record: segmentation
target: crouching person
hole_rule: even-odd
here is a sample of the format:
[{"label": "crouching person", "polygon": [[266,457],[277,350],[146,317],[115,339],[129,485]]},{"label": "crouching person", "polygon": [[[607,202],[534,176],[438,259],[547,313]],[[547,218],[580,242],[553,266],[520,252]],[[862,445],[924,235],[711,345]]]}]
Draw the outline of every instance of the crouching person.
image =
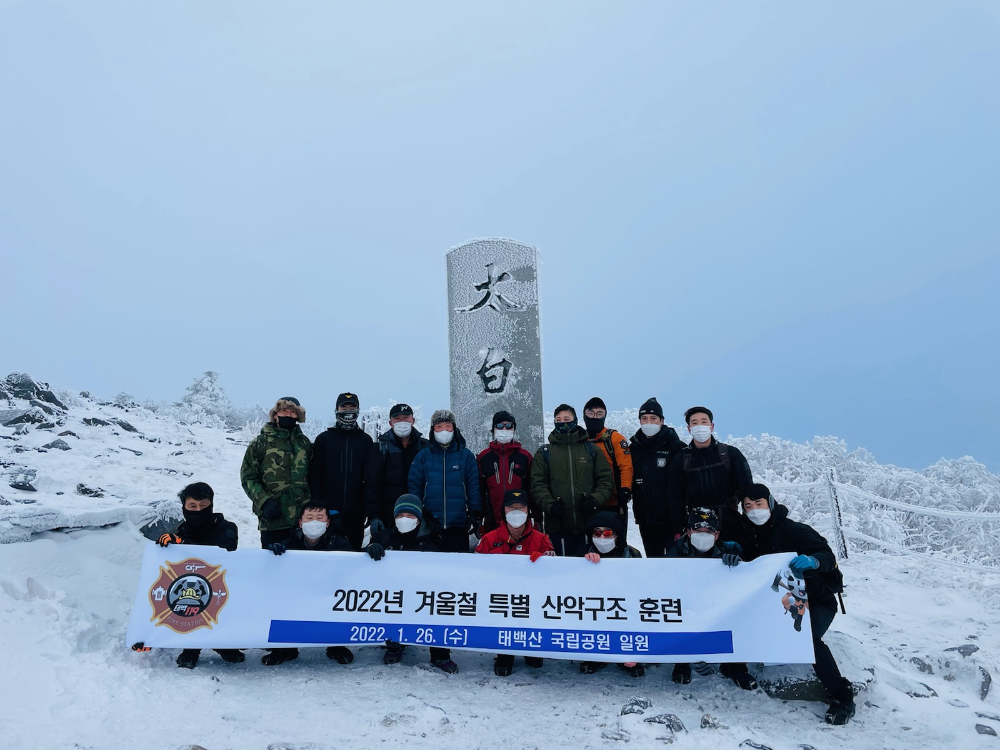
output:
[{"label": "crouching person", "polygon": [[[266,548],[278,557],[289,550],[353,551],[342,524],[340,513],[330,512],[318,500],[309,500],[300,510],[298,527],[286,540],[269,543]],[[271,649],[261,659],[262,663],[268,666],[274,666],[299,657],[299,651],[296,647]],[[353,651],[344,646],[327,646],[326,651],[327,657],[341,664],[348,664],[354,661]],[[373,543],[363,549],[376,561],[384,556],[384,548],[379,544]]]},{"label": "crouching person", "polygon": [[[503,498],[504,522],[500,527],[489,532],[482,537],[475,551],[480,554],[504,554],[527,555],[533,563],[543,555],[555,556],[554,548],[548,536],[535,529],[529,517],[528,493],[523,490],[507,490]],[[497,676],[505,677],[512,674],[515,656],[507,653],[495,656],[494,671]],[[526,666],[537,668],[541,667],[543,662],[542,658],[525,656]]]},{"label": "crouching person", "polygon": [[842,725],[848,723],[855,713],[854,691],[851,682],[843,677],[829,647],[821,640],[834,619],[837,609],[835,594],[842,590],[842,581],[835,556],[826,540],[810,526],[788,519],[788,508],[775,502],[766,485],[753,483],[742,503],[743,548],[745,560],[753,560],[760,556],[774,553],[793,552],[798,555],[789,562],[788,567],[795,576],[805,581],[815,657],[814,672],[830,694],[831,702],[826,714],[827,724]]},{"label": "crouching person", "polygon": [[[184,544],[220,547],[229,551],[237,550],[238,543],[238,529],[235,523],[226,520],[223,514],[214,512],[214,490],[205,482],[197,482],[189,485],[179,492],[178,496],[181,501],[184,520],[173,534],[165,533],[158,540],[159,545],[165,547],[171,544]],[[200,655],[200,649],[184,649],[175,661],[179,667],[193,669],[197,665]],[[215,649],[225,662],[234,663],[244,662],[245,654],[237,649]]]},{"label": "crouching person", "polygon": [[[721,527],[719,516],[714,509],[701,507],[692,510],[688,517],[685,533],[666,553],[666,558],[719,559],[728,567],[733,567],[739,564],[742,550],[739,544],[732,541],[722,542],[718,539]],[[757,682],[749,672],[745,663],[729,663],[720,665],[720,671],[742,689],[753,690],[758,687]],[[672,678],[676,684],[690,684],[692,675],[692,665],[688,663],[679,663],[674,666]],[[696,666],[700,674],[711,674],[713,670],[701,661]]]},{"label": "crouching person", "polygon": [[[599,563],[602,559],[621,558],[642,558],[641,552],[625,543],[625,527],[617,512],[602,511],[595,514],[587,523],[585,529],[589,545],[583,558],[593,563]],[[631,677],[642,677],[645,673],[644,665],[636,662],[626,662],[620,665]],[[608,665],[604,662],[585,661],[580,664],[580,671],[585,674],[592,674]]]}]

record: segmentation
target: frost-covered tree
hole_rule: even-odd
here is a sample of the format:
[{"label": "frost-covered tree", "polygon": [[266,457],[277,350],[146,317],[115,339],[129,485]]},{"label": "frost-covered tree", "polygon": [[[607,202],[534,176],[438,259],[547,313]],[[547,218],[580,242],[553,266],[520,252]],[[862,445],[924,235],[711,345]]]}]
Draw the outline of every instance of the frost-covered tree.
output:
[{"label": "frost-covered tree", "polygon": [[185,394],[176,405],[179,416],[188,422],[222,426],[232,429],[239,429],[249,422],[254,421],[259,417],[259,409],[242,409],[234,405],[219,383],[219,373],[212,371],[206,371],[187,387]]}]

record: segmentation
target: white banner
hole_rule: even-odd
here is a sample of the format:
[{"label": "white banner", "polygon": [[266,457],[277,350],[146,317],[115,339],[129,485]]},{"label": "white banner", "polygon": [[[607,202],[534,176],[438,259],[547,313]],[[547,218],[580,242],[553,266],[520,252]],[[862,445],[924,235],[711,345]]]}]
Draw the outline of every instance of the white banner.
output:
[{"label": "white banner", "polygon": [[139,585],[127,634],[127,643],[169,648],[233,648],[380,644],[389,639],[407,644],[591,661],[813,663],[814,657],[804,592],[785,567],[793,553],[774,554],[729,569],[718,560],[670,559],[606,559],[597,564],[578,558],[544,557],[533,563],[526,556],[425,553],[391,551],[379,562],[362,553],[290,551],[279,557],[265,550],[226,551],[219,548],[182,545],[161,548],[151,542],[145,552]]}]

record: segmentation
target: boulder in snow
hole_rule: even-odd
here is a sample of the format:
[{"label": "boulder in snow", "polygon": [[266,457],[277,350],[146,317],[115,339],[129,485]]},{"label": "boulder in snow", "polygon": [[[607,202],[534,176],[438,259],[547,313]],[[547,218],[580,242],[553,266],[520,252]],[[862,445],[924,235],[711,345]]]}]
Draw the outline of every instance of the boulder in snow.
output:
[{"label": "boulder in snow", "polygon": [[57,439],[43,446],[43,448],[48,449],[54,449],[66,451],[71,450],[71,447],[66,441],[61,439]]},{"label": "boulder in snow", "polygon": [[91,488],[82,483],[78,483],[76,487],[76,493],[80,495],[97,498],[104,498],[104,490],[101,488]]},{"label": "boulder in snow", "polygon": [[976,724],[975,728],[978,733],[982,735],[997,736],[997,732],[993,728],[988,725]]},{"label": "boulder in snow", "polygon": [[110,422],[97,418],[89,417],[82,420],[84,425],[91,426],[110,426]]}]

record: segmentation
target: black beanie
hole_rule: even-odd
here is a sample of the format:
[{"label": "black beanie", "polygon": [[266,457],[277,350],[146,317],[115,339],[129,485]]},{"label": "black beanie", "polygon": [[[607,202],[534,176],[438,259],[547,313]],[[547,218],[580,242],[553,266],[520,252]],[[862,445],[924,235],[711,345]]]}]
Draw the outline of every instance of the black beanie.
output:
[{"label": "black beanie", "polygon": [[655,397],[651,397],[644,402],[640,408],[638,414],[640,417],[646,414],[652,414],[662,419],[664,415],[661,405],[658,402]]},{"label": "black beanie", "polygon": [[595,396],[586,402],[584,407],[584,411],[585,411],[597,408],[603,409],[607,412],[607,408],[604,401],[599,397]]},{"label": "black beanie", "polygon": [[744,493],[744,497],[747,497],[753,500],[767,499],[770,511],[774,509],[775,502],[771,494],[769,489],[766,485],[759,483],[755,483]]},{"label": "black beanie", "polygon": [[511,422],[516,427],[516,420],[513,414],[505,410],[500,410],[495,413],[492,420],[491,429],[493,429],[498,422]]}]

